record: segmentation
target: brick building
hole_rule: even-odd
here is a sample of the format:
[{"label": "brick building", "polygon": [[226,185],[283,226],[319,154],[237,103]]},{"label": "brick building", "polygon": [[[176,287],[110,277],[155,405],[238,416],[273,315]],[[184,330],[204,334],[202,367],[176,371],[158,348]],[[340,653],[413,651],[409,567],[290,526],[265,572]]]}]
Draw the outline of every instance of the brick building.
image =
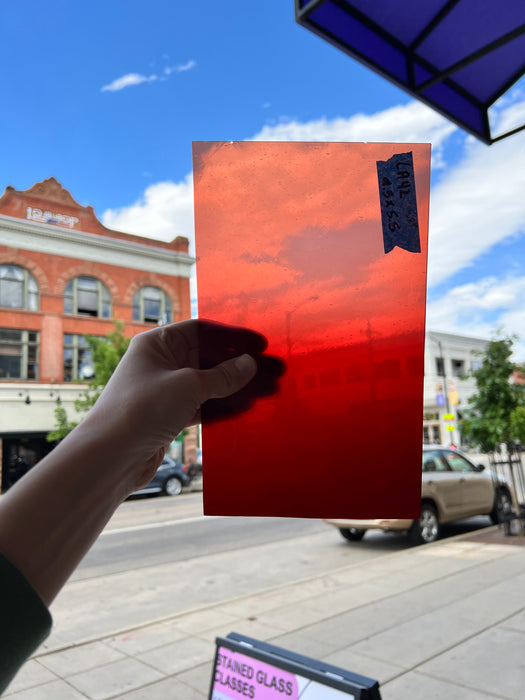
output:
[{"label": "brick building", "polygon": [[124,334],[130,337],[155,325],[191,317],[189,280],[194,260],[188,255],[188,239],[178,236],[170,243],[111,230],[101,224],[91,206],[82,206],[52,177],[22,192],[8,186],[0,199],[0,424],[2,491],[8,487],[20,464],[32,465],[50,449],[44,437],[55,424],[54,409],[59,401],[72,416],[74,402],[84,391],[78,380],[89,379],[94,371],[84,335],[105,336],[113,330],[114,319],[124,322]]}]

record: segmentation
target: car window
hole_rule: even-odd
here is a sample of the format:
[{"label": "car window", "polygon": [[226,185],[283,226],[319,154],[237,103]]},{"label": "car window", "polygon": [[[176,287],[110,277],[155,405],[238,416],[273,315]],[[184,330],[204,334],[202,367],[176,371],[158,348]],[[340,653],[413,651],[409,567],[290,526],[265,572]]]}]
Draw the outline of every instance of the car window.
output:
[{"label": "car window", "polygon": [[451,452],[447,452],[445,457],[451,469],[455,472],[469,472],[476,471],[474,467],[463,457],[456,453]]},{"label": "car window", "polygon": [[440,472],[447,471],[448,467],[441,457],[439,451],[430,451],[423,451],[423,472]]}]

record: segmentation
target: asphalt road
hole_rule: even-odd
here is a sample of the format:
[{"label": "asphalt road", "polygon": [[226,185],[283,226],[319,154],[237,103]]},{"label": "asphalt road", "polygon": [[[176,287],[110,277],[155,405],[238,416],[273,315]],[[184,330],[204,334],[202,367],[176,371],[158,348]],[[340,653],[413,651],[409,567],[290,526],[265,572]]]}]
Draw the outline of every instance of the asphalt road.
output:
[{"label": "asphalt road", "polygon": [[[201,493],[188,492],[173,498],[165,497],[130,500],[123,504],[51,608],[56,628],[49,643],[52,648],[95,638],[178,613],[309,577],[372,558],[384,556],[409,546],[404,535],[369,532],[361,542],[347,543],[335,529],[318,520],[274,518],[243,518],[203,517]],[[444,534],[456,534],[490,524],[487,518],[475,518],[447,530]]]},{"label": "asphalt road", "polygon": [[[209,556],[258,548],[265,545],[292,551],[290,563],[305,564],[307,559],[312,562],[312,569],[302,573],[307,575],[347,565],[349,557],[357,561],[408,546],[404,536],[370,532],[360,545],[344,542],[336,530],[316,519],[202,516],[202,494],[198,492],[185,492],[181,496],[144,498],[129,500],[121,506],[91,551],[80,565],[72,580],[78,581],[177,562],[187,562]],[[291,581],[297,578],[292,567],[287,566],[279,570],[263,561],[262,568],[275,570],[275,586],[282,582],[287,571]]]}]

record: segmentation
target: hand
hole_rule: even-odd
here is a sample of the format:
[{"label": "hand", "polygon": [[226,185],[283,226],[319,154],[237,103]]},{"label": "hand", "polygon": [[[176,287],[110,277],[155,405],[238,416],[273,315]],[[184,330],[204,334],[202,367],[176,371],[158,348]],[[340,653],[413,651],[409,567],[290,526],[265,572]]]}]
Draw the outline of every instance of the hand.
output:
[{"label": "hand", "polygon": [[2,497],[0,504],[0,550],[24,575],[47,605],[52,601],[122,501],[134,491],[150,482],[170,442],[181,430],[198,421],[205,412],[214,420],[249,409],[259,396],[271,394],[277,390],[277,380],[284,368],[283,362],[265,355],[266,341],[262,335],[249,330],[203,321],[193,320],[154,329],[136,336],[95,405],[80,424]]},{"label": "hand", "polygon": [[285,367],[280,360],[262,354],[268,344],[263,336],[251,330],[200,320],[191,320],[154,329],[134,337],[127,352],[90,413],[83,422],[93,430],[110,432],[112,446],[128,453],[133,464],[142,465],[137,487],[149,483],[170,443],[181,430],[202,420],[217,420],[249,409],[258,397],[276,393],[277,379]]}]

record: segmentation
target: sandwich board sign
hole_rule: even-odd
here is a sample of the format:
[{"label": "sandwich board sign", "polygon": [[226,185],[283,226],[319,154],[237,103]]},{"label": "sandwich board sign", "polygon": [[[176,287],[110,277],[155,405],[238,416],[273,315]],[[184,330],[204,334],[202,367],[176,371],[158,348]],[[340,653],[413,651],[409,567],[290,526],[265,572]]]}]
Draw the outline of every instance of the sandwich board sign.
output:
[{"label": "sandwich board sign", "polygon": [[375,680],[267,643],[232,632],[228,636],[216,638],[216,651],[211,680],[208,700],[243,700],[247,698],[254,700],[351,700],[380,700],[379,683]]}]

